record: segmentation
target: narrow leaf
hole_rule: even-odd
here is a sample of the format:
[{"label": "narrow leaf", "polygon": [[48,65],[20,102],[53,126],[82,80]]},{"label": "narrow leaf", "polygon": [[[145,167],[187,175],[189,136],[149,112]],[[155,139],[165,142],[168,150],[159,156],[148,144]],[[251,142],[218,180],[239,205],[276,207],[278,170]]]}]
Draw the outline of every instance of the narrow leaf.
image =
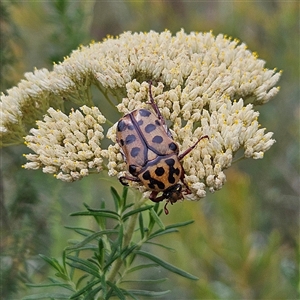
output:
[{"label": "narrow leaf", "polygon": [[78,212],[70,214],[70,216],[94,216],[106,218],[110,218],[118,220],[119,218],[119,216],[116,212],[104,209],[101,209],[97,210],[90,210],[87,212],[88,211]]},{"label": "narrow leaf", "polygon": [[168,280],[167,278],[158,278],[160,279],[146,280],[125,280],[120,282],[125,283],[139,283],[146,284],[144,283],[149,284],[147,283],[152,284],[156,283],[155,284],[164,282]]},{"label": "narrow leaf", "polygon": [[94,270],[92,271],[98,272],[99,270],[97,266],[93,263],[88,260],[79,258],[79,257],[68,255],[67,258],[68,259],[75,262],[86,266],[92,269]]},{"label": "narrow leaf", "polygon": [[126,213],[122,216],[122,220],[125,221],[128,217],[132,215],[143,211],[148,210],[154,206],[152,205],[148,205],[141,207],[137,209],[135,209]]},{"label": "narrow leaf", "polygon": [[148,241],[144,243],[148,244],[161,247],[169,251],[174,252],[175,252],[175,249],[170,247],[166,246],[163,244],[151,242],[148,242]]},{"label": "narrow leaf", "polygon": [[188,221],[182,222],[166,226],[166,229],[181,227],[194,223],[194,220],[190,220]]},{"label": "narrow leaf", "polygon": [[149,236],[148,239],[149,240],[156,237],[166,234],[172,233],[174,232],[178,232],[177,227],[180,227],[188,225],[194,222],[193,220],[189,220],[191,221],[187,221],[170,225],[166,226],[165,229],[166,230],[158,230]]},{"label": "narrow leaf", "polygon": [[63,226],[67,229],[73,230],[79,233],[79,234],[86,235],[89,233],[95,232],[96,231],[87,228],[72,226]]},{"label": "narrow leaf", "polygon": [[82,276],[77,280],[76,287],[78,289],[82,281],[88,277],[89,277],[89,274],[85,274]]},{"label": "narrow leaf", "polygon": [[95,240],[99,237],[103,235],[107,235],[109,234],[116,233],[120,232],[118,230],[108,229],[109,230],[105,230],[94,233],[90,235],[82,241],[78,243],[77,244],[72,246],[69,246],[65,249],[70,250],[76,250],[81,247],[82,247],[91,241]]},{"label": "narrow leaf", "polygon": [[107,286],[108,284],[116,295],[117,296],[120,298],[118,299],[125,300],[125,297],[121,289],[119,289],[116,285],[111,282],[107,281]]},{"label": "narrow leaf", "polygon": [[57,293],[43,293],[41,294],[36,294],[23,297],[22,300],[29,300],[46,299],[69,299],[70,295]]},{"label": "narrow leaf", "polygon": [[141,235],[141,239],[143,239],[145,234],[144,229],[143,214],[139,214],[139,227]]},{"label": "narrow leaf", "polygon": [[110,189],[114,202],[115,206],[115,210],[118,211],[119,211],[119,207],[121,206],[121,199],[118,193],[114,187],[111,187]]},{"label": "narrow leaf", "polygon": [[155,232],[148,237],[148,241],[149,240],[162,235],[171,233],[178,232],[178,230],[174,228],[175,229],[171,229],[159,230]]},{"label": "narrow leaf", "polygon": [[51,258],[46,256],[42,254],[39,254],[39,256],[49,264],[55,269],[59,272],[64,274],[64,270],[63,268],[55,258]]},{"label": "narrow leaf", "polygon": [[33,287],[60,287],[68,289],[71,291],[74,291],[72,287],[68,284],[64,283],[52,283],[38,284],[26,283],[26,286]]},{"label": "narrow leaf", "polygon": [[123,207],[126,207],[126,203],[128,191],[128,187],[124,186],[123,189],[122,197],[123,203]]},{"label": "narrow leaf", "polygon": [[199,279],[195,276],[170,264],[161,259],[154,255],[144,251],[140,250],[134,250],[135,253],[142,256],[146,257],[151,260],[155,262],[162,267],[170,271],[186,278],[194,280],[198,280]]},{"label": "narrow leaf", "polygon": [[99,272],[98,272],[93,269],[91,269],[91,268],[81,264],[82,263],[79,263],[67,262],[68,265],[74,268],[81,270],[94,276],[97,278],[100,278],[100,276]]},{"label": "narrow leaf", "polygon": [[159,265],[155,263],[150,263],[148,264],[142,264],[131,268],[127,270],[127,273],[129,273],[143,269],[154,267],[156,267]]},{"label": "narrow leaf", "polygon": [[140,247],[136,244],[134,244],[131,246],[123,249],[121,253],[121,259],[123,259],[124,260],[128,255],[133,254],[133,250],[138,247]]},{"label": "narrow leaf", "polygon": [[90,290],[92,287],[101,282],[101,279],[100,279],[93,281],[86,285],[84,285],[86,286],[71,296],[70,299],[76,299],[81,295],[86,292]]},{"label": "narrow leaf", "polygon": [[103,289],[102,285],[101,285],[97,287],[92,290],[85,295],[84,300],[87,300],[96,299],[95,297],[98,293],[99,291]]},{"label": "narrow leaf", "polygon": [[153,219],[161,229],[165,229],[165,226],[161,220],[158,215],[153,208],[151,210],[150,208],[150,213]]},{"label": "narrow leaf", "polygon": [[125,292],[129,295],[134,294],[132,295],[136,295],[148,297],[158,297],[163,296],[171,292],[169,291],[171,290],[157,292],[155,291],[139,290],[128,290]]}]

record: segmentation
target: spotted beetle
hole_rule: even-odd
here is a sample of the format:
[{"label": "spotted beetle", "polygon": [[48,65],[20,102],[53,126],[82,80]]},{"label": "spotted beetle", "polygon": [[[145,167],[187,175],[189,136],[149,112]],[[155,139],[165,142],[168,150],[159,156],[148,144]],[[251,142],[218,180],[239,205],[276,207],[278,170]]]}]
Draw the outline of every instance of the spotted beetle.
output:
[{"label": "spotted beetle", "polygon": [[[178,146],[173,139],[171,133],[167,127],[165,121],[152,97],[151,88],[152,83],[150,81],[149,86],[149,92],[150,104],[155,113],[145,109],[136,109],[123,117],[118,121],[116,134],[118,144],[120,145],[123,156],[127,164],[130,175],[127,174],[119,178],[120,182],[124,185],[128,185],[128,181],[140,182],[151,191],[149,199],[155,202],[159,202],[167,199],[164,209],[166,214],[168,214],[167,205],[169,201],[172,204],[178,200],[183,198],[182,189],[183,185],[178,181],[180,181],[186,186],[186,193],[191,193],[188,187],[184,182],[184,170],[180,161],[204,138],[209,138],[206,135],[201,137],[196,143],[181,154],[180,155]],[[162,192],[161,196],[157,195]]]}]

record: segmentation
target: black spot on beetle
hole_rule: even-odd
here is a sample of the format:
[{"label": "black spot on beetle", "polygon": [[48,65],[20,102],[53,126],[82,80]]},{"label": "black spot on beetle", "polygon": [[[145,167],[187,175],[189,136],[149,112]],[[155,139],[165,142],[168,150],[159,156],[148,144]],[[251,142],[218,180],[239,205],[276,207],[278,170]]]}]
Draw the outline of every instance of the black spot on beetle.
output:
[{"label": "black spot on beetle", "polygon": [[153,143],[160,144],[163,142],[163,138],[160,136],[154,136],[152,140]]},{"label": "black spot on beetle", "polygon": [[134,157],[138,156],[139,153],[141,149],[139,147],[135,147],[133,148],[132,148],[130,153],[132,157]]},{"label": "black spot on beetle", "polygon": [[177,149],[177,145],[173,142],[168,145],[170,150],[172,151],[176,151]]},{"label": "black spot on beetle", "polygon": [[135,176],[136,174],[136,166],[134,165],[129,165],[129,172],[133,175]]},{"label": "black spot on beetle", "polygon": [[118,122],[117,129],[119,132],[125,131],[127,126],[126,124],[127,123],[122,120],[121,120]]},{"label": "black spot on beetle", "polygon": [[139,112],[140,115],[144,117],[148,117],[151,113],[151,112],[145,109],[140,109]]},{"label": "black spot on beetle", "polygon": [[156,125],[152,124],[148,124],[145,128],[146,133],[149,133],[155,130],[156,129]]},{"label": "black spot on beetle", "polygon": [[168,166],[169,166],[168,179],[169,183],[173,184],[174,182],[175,184],[175,180],[174,175],[175,175],[179,176],[180,172],[180,169],[178,168],[174,168],[175,160],[171,158],[170,159],[166,159],[165,161]]},{"label": "black spot on beetle", "polygon": [[155,120],[155,124],[158,126],[161,126],[161,122],[159,120]]},{"label": "black spot on beetle", "polygon": [[172,158],[167,159],[165,161],[166,163],[169,167],[173,167],[175,163],[175,160]]},{"label": "black spot on beetle", "polygon": [[144,180],[148,180],[149,181],[148,186],[151,189],[155,189],[155,184],[159,189],[164,190],[165,188],[165,187],[164,183],[151,177],[151,175],[149,171],[148,170],[144,172],[143,177]]},{"label": "black spot on beetle", "polygon": [[145,171],[143,175],[143,179],[148,180],[150,180],[151,176],[149,171]]},{"label": "black spot on beetle", "polygon": [[123,139],[122,138],[119,142],[122,148],[124,145],[125,144]]},{"label": "black spot on beetle", "polygon": [[128,130],[134,130],[135,128],[133,124],[128,124],[127,127]]},{"label": "black spot on beetle", "polygon": [[165,172],[164,168],[162,167],[157,167],[155,171],[155,174],[158,176],[162,176]]},{"label": "black spot on beetle", "polygon": [[159,189],[164,190],[165,188],[165,184],[163,182],[156,180],[153,179],[155,185],[156,184],[157,185]]},{"label": "black spot on beetle", "polygon": [[126,135],[125,144],[127,145],[133,143],[135,140],[136,142],[136,136],[134,135],[128,135],[127,137]]},{"label": "black spot on beetle", "polygon": [[136,123],[140,126],[144,123],[143,120],[140,120]]}]

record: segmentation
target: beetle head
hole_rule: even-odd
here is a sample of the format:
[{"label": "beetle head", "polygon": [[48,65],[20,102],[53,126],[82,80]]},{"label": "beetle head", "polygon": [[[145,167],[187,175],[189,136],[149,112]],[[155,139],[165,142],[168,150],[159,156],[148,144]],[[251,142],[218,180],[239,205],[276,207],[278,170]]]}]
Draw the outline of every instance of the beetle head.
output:
[{"label": "beetle head", "polygon": [[163,193],[163,197],[173,204],[174,203],[178,200],[183,198],[182,191],[182,185],[178,183],[178,184],[175,185],[170,187],[166,190]]}]

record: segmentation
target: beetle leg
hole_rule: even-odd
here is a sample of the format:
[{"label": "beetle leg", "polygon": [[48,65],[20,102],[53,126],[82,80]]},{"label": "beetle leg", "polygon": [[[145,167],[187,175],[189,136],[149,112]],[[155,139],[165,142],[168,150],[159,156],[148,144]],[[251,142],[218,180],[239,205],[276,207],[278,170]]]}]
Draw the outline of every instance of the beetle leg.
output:
[{"label": "beetle leg", "polygon": [[[159,192],[153,191],[152,191],[149,197],[149,199],[156,203],[159,202],[163,201],[165,198],[165,196],[163,195],[159,197],[156,197],[158,193]],[[173,203],[171,201],[167,200],[164,206],[164,211],[167,216],[169,213],[168,209],[167,208],[168,203],[171,202],[172,205]]]},{"label": "beetle leg", "polygon": [[159,109],[153,98],[151,90],[152,85],[152,81],[150,79],[149,84],[149,95],[150,101],[149,103],[152,107],[158,117],[158,119],[162,121],[163,125],[166,125],[166,123],[162,115],[161,114]]},{"label": "beetle leg", "polygon": [[201,140],[205,138],[209,138],[208,135],[204,135],[203,137],[202,135],[194,145],[190,147],[181,154],[178,157],[179,160],[183,159],[186,155],[192,151]]},{"label": "beetle leg", "polygon": [[140,179],[136,177],[132,177],[127,175],[123,176],[122,176],[118,178],[121,184],[127,186],[128,186],[128,182],[125,181],[128,181],[140,182]]},{"label": "beetle leg", "polygon": [[164,194],[161,196],[157,197],[158,192],[156,191],[152,191],[149,197],[150,200],[154,202],[160,202],[164,200],[165,198]]}]

